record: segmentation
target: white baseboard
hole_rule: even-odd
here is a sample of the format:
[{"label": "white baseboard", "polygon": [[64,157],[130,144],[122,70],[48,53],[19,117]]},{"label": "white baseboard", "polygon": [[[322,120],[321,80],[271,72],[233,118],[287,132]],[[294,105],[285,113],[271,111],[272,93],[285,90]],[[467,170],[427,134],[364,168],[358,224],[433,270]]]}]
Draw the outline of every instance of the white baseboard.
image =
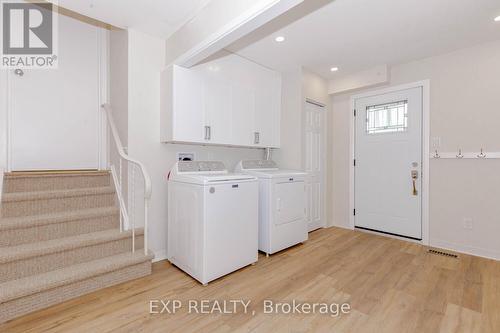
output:
[{"label": "white baseboard", "polygon": [[493,251],[488,249],[480,248],[459,244],[437,239],[431,239],[430,246],[466,254],[470,255],[477,256],[499,261],[500,259],[500,253],[497,251]]},{"label": "white baseboard", "polygon": [[167,258],[167,253],[166,249],[164,249],[157,251],[153,251],[155,256],[152,263],[164,260],[168,259]]}]

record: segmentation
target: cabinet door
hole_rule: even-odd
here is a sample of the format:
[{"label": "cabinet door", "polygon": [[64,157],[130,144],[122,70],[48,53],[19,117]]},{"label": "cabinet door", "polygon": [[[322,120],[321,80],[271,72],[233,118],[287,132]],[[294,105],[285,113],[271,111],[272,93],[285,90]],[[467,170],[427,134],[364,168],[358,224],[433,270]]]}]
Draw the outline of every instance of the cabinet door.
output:
[{"label": "cabinet door", "polygon": [[232,143],[236,145],[241,145],[248,146],[254,144],[255,114],[255,92],[249,88],[235,84],[232,88],[232,129],[233,127]]},{"label": "cabinet door", "polygon": [[208,135],[205,141],[210,143],[221,144],[232,144],[232,111],[231,86],[222,80],[215,78],[206,78],[204,88],[205,126],[209,126]]},{"label": "cabinet door", "polygon": [[255,132],[258,132],[260,140],[257,146],[279,148],[280,130],[281,95],[281,80],[277,77],[262,83],[264,84],[259,91],[256,100],[255,123]]},{"label": "cabinet door", "polygon": [[173,98],[174,103],[173,108],[173,137],[173,141],[190,142],[203,142],[204,136],[204,115],[203,84],[196,72],[181,67],[175,66],[174,71],[173,87],[174,91]]}]

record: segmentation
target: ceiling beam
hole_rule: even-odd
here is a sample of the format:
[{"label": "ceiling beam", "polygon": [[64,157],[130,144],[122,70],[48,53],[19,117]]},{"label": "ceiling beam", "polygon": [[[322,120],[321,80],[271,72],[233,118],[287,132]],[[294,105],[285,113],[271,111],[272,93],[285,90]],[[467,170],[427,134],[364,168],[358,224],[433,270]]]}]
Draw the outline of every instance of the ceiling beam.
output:
[{"label": "ceiling beam", "polygon": [[[231,7],[235,10],[235,0],[218,0],[210,3],[203,10],[198,13],[198,17],[203,15],[214,18],[216,12],[222,13],[219,22],[194,18],[170,37],[167,41],[167,64],[175,63],[174,64],[186,67],[190,67],[199,63],[220,51],[240,38],[246,35],[303,2],[305,0],[280,0],[250,1],[251,6],[247,6],[239,10],[237,15],[224,16],[224,10],[228,8],[228,1],[232,3]],[[245,5],[245,0],[240,2]]]}]

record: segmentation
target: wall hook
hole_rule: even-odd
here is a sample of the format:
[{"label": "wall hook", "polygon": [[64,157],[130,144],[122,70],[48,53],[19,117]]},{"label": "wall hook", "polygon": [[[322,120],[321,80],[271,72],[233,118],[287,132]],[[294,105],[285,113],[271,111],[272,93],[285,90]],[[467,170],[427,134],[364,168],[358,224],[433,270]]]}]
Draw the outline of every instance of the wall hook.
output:
[{"label": "wall hook", "polygon": [[436,149],[435,152],[433,156],[435,158],[440,158],[441,157]]},{"label": "wall hook", "polygon": [[484,152],[482,147],[481,150],[481,151],[479,155],[476,156],[479,158],[486,158],[486,154]]},{"label": "wall hook", "polygon": [[461,149],[459,147],[458,154],[455,156],[458,158],[464,158],[464,156]]}]

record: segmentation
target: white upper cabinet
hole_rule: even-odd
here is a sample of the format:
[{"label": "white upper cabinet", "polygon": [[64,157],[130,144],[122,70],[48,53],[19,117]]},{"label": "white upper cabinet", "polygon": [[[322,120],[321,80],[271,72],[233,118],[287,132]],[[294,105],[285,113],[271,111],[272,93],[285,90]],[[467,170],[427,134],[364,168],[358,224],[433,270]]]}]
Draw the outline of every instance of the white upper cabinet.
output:
[{"label": "white upper cabinet", "polygon": [[217,59],[188,69],[174,65],[163,71],[161,75],[161,136],[163,142],[179,142],[239,146],[279,148],[281,100],[281,74],[233,54],[228,54]]},{"label": "white upper cabinet", "polygon": [[[182,67],[174,66],[166,69],[161,76],[161,86],[162,92],[160,101],[162,110],[160,116],[162,141],[173,141],[173,137],[177,142],[203,142],[205,137],[205,122],[204,102],[203,98],[204,94],[204,87],[203,83],[196,74],[196,73]],[[169,124],[165,127],[163,124]]]}]

